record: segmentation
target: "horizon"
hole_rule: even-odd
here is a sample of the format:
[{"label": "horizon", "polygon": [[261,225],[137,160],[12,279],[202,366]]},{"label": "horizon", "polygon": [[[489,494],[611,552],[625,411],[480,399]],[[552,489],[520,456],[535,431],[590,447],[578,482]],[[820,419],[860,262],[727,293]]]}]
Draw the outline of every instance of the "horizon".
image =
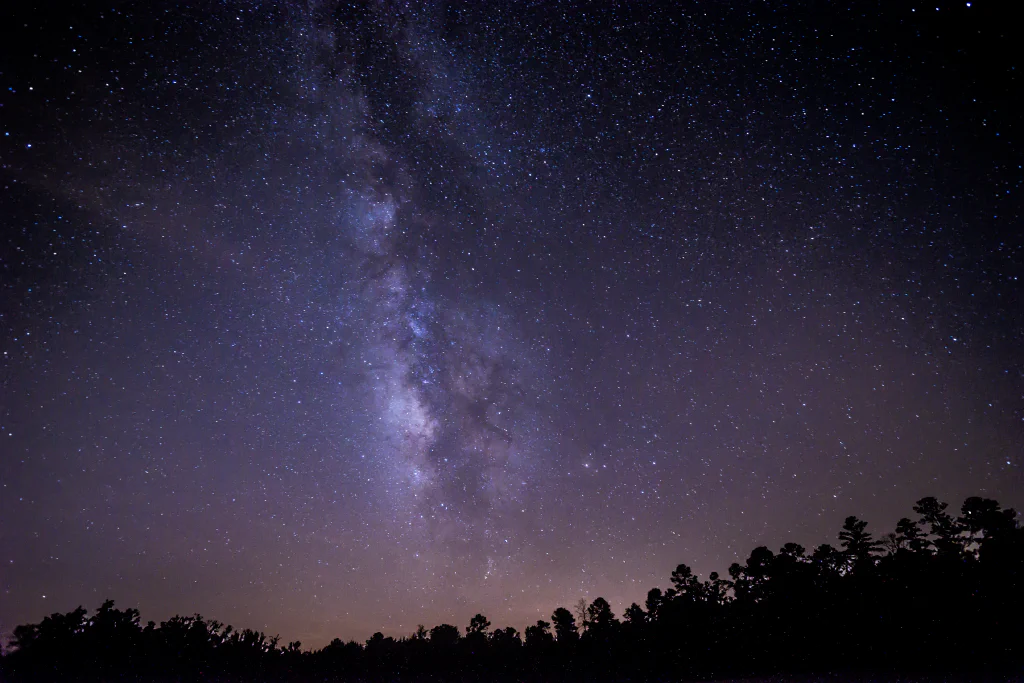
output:
[{"label": "horizon", "polygon": [[[414,637],[418,628],[424,626],[429,630],[434,626],[445,624],[452,624],[462,632],[469,629],[463,624],[470,624],[471,617],[482,614],[478,611],[462,620],[445,620],[432,624],[418,623],[410,629],[401,630],[401,625],[394,630],[380,628],[374,629],[365,638],[353,637],[329,636],[325,642],[310,643],[299,638],[287,637],[250,624],[245,625],[222,622],[226,626],[231,626],[239,630],[249,628],[265,633],[270,637],[280,637],[281,642],[301,641],[304,652],[317,651],[336,640],[359,643],[364,646],[375,634],[380,633],[384,636],[402,640]],[[551,606],[546,615],[542,609],[521,623],[491,622],[496,628],[513,627],[521,634],[538,619],[549,619],[557,608],[564,607],[574,613],[578,608],[577,603],[582,599],[589,605],[594,599],[606,597],[597,595],[591,596],[584,595],[576,599]],[[621,617],[629,605],[641,604],[651,588],[665,588],[670,582],[666,581],[665,585],[659,584],[642,589],[639,596],[626,602],[624,600],[618,605],[614,599],[608,601],[615,616]],[[212,621],[219,621],[215,615],[203,614],[201,610],[192,610],[168,615],[162,619],[144,618],[140,611],[140,624],[155,623],[158,627],[171,618],[178,616],[186,617],[199,616]],[[837,545],[826,540],[819,543],[800,543],[791,539],[785,543],[796,542],[809,551],[821,545]],[[13,632],[0,630],[0,641],[6,650]],[[870,535],[877,536],[876,540],[880,543],[888,532],[879,533],[868,524],[867,528]],[[749,552],[737,556],[735,562],[742,564]],[[126,605],[118,605],[115,599],[114,604],[119,610],[134,606]],[[712,572],[726,577],[727,571],[713,571]],[[54,612],[65,612],[75,608],[55,609]],[[708,579],[694,571],[694,576],[698,579]],[[95,609],[86,608],[89,613],[95,613]],[[103,602],[111,599],[105,597]],[[85,607],[83,604],[74,607]],[[1019,518],[1019,512],[1014,515]],[[841,538],[838,532],[836,538]]]}]

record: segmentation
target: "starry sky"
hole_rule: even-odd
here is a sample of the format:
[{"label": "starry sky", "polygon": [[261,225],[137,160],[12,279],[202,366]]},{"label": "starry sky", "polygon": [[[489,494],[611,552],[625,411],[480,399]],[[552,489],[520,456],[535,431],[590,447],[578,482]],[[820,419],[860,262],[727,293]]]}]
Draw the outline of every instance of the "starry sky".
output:
[{"label": "starry sky", "polygon": [[193,612],[314,645],[381,632],[398,636],[445,621],[464,626],[475,612],[519,628],[579,599],[605,596],[619,613],[684,561],[703,575],[743,559],[755,545],[832,542],[844,516],[857,513],[883,534],[923,495],[959,502],[976,493],[1024,508],[1024,328],[1021,142],[1021,64],[1004,3],[988,2],[391,2],[393,1],[109,2],[7,9],[0,110],[0,635],[51,612],[114,599],[155,621]]}]

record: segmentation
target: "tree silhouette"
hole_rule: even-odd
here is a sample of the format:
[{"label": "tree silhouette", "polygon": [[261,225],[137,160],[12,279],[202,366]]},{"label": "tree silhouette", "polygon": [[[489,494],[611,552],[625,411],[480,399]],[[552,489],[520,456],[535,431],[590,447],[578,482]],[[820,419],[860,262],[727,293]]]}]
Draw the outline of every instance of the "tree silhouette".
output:
[{"label": "tree silhouette", "polygon": [[494,628],[482,614],[473,616],[462,637],[458,628],[446,623],[399,638],[375,633],[364,643],[334,641],[319,650],[305,651],[297,640],[282,646],[277,638],[249,629],[238,630],[195,614],[141,626],[138,610],[120,609],[107,600],[91,615],[82,607],[15,627],[9,648],[0,656],[0,681],[169,681],[192,680],[249,681],[351,680],[363,683],[444,680],[538,681],[551,679],[656,681],[841,670],[867,665],[877,671],[935,675],[977,672],[1016,675],[1024,668],[1024,645],[1016,634],[1024,607],[1024,534],[1015,512],[986,497],[966,498],[955,520],[936,498],[923,498],[913,506],[920,519],[901,518],[886,539],[884,554],[860,518],[847,516],[839,533],[840,549],[822,543],[809,554],[798,543],[785,543],[776,554],[764,546],[754,548],[743,564],[732,563],[727,580],[712,572],[705,581],[681,563],[668,578],[671,588],[650,588],[643,606],[631,603],[620,625],[608,601],[600,597],[580,610],[586,629],[581,639],[577,618],[563,606],[524,630],[523,639],[514,627]]},{"label": "tree silhouette", "polygon": [[975,545],[980,548],[984,546],[986,542],[994,539],[998,540],[1014,533],[1016,529],[1016,511],[1011,508],[1003,510],[997,501],[974,496],[966,499],[962,506],[958,526],[966,532],[966,545]]},{"label": "tree silhouette", "polygon": [[690,567],[684,564],[679,564],[670,576],[670,581],[677,595],[681,596],[686,595],[696,579]]},{"label": "tree silhouette", "polygon": [[663,594],[660,588],[653,588],[648,591],[645,604],[649,621],[657,621],[664,598]]},{"label": "tree silhouette", "polygon": [[430,640],[431,644],[437,647],[446,648],[453,647],[459,643],[460,635],[458,628],[449,624],[441,624],[430,629]]},{"label": "tree silhouette", "polygon": [[488,633],[491,623],[485,616],[479,613],[472,617],[469,624],[466,628],[466,636],[465,640],[466,646],[472,652],[482,652],[487,644]]},{"label": "tree silhouette", "polygon": [[846,556],[849,569],[867,566],[872,564],[874,556],[878,551],[879,543],[873,539],[871,534],[866,531],[867,522],[859,519],[854,516],[848,516],[844,521],[843,527],[838,536],[845,556]]},{"label": "tree silhouette", "polygon": [[919,523],[906,517],[898,519],[894,536],[895,544],[895,551],[902,550],[906,550],[916,553],[920,553],[927,552],[929,546],[927,539],[921,531]]},{"label": "tree silhouette", "polygon": [[469,624],[466,628],[467,636],[478,634],[482,634],[486,635],[487,631],[491,627],[491,622],[483,615],[479,613],[472,617]]},{"label": "tree silhouette", "polygon": [[617,621],[612,611],[609,603],[602,597],[598,597],[587,607],[587,616],[588,630],[605,635],[617,625]]},{"label": "tree silhouette", "polygon": [[581,598],[574,604],[574,608],[573,610],[578,624],[582,632],[585,632],[589,625],[587,619],[587,609],[588,605],[585,598]]},{"label": "tree silhouette", "polygon": [[554,643],[554,638],[550,631],[551,624],[543,620],[538,620],[535,625],[528,626],[525,630],[525,646],[535,649],[548,647]]},{"label": "tree silhouette", "polygon": [[624,621],[632,626],[637,626],[646,623],[647,619],[647,613],[635,602],[628,607],[626,609],[623,614]]},{"label": "tree silhouette", "polygon": [[554,626],[556,640],[561,644],[565,644],[575,642],[579,636],[576,620],[572,613],[567,609],[563,607],[559,607],[552,613],[552,622]]},{"label": "tree silhouette", "polygon": [[504,628],[495,629],[490,635],[490,642],[493,648],[499,651],[517,650],[522,644],[520,635],[514,627],[509,626]]},{"label": "tree silhouette", "polygon": [[845,568],[846,564],[843,554],[828,544],[822,544],[817,547],[812,555],[812,561],[819,567],[820,573],[824,576],[837,575]]},{"label": "tree silhouette", "polygon": [[955,522],[946,511],[948,504],[937,500],[933,497],[925,497],[916,502],[913,509],[920,515],[920,524],[929,530],[932,537],[931,543],[939,554],[949,556],[955,556],[961,551],[961,545],[958,539],[959,531]]},{"label": "tree silhouette", "polygon": [[770,572],[774,559],[774,555],[771,550],[761,545],[753,550],[744,565],[734,564],[730,566],[729,573],[733,580],[733,589],[737,600],[748,602],[759,602],[766,597],[769,584]]}]

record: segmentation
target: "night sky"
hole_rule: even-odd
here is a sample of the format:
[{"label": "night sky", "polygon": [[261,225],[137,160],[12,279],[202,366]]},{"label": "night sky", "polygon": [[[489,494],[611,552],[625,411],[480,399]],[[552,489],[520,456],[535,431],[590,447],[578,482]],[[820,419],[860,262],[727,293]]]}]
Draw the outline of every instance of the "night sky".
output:
[{"label": "night sky", "polygon": [[755,545],[832,543],[845,515],[860,515],[881,535],[926,494],[958,504],[976,493],[1024,508],[1024,228],[1020,51],[1003,2],[681,2],[676,4],[517,2],[109,2],[5,9],[0,109],[0,631],[109,597],[153,620],[195,613],[314,645],[381,632],[399,636],[446,621],[463,627],[475,612],[519,629],[561,606],[604,595],[618,614],[685,561],[703,576],[746,557]]}]

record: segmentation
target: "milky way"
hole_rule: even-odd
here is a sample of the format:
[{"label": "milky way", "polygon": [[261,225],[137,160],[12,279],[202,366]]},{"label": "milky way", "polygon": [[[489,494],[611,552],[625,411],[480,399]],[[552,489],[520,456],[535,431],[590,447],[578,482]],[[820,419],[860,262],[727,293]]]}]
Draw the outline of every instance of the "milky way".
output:
[{"label": "milky way", "polygon": [[448,621],[464,626],[476,611],[519,628],[581,598],[607,597],[616,611],[660,585],[679,561],[706,575],[744,557],[757,544],[831,542],[844,516],[858,513],[883,532],[925,494],[952,502],[977,493],[1022,506],[1021,181],[1017,54],[1000,31],[1006,19],[980,2],[927,8],[713,7],[691,2],[657,10],[628,3],[224,3],[211,7],[129,2],[57,15],[19,9],[27,45],[5,78],[0,111],[4,227],[0,425],[0,634],[46,613],[112,598],[152,619],[193,612],[315,644]]}]

